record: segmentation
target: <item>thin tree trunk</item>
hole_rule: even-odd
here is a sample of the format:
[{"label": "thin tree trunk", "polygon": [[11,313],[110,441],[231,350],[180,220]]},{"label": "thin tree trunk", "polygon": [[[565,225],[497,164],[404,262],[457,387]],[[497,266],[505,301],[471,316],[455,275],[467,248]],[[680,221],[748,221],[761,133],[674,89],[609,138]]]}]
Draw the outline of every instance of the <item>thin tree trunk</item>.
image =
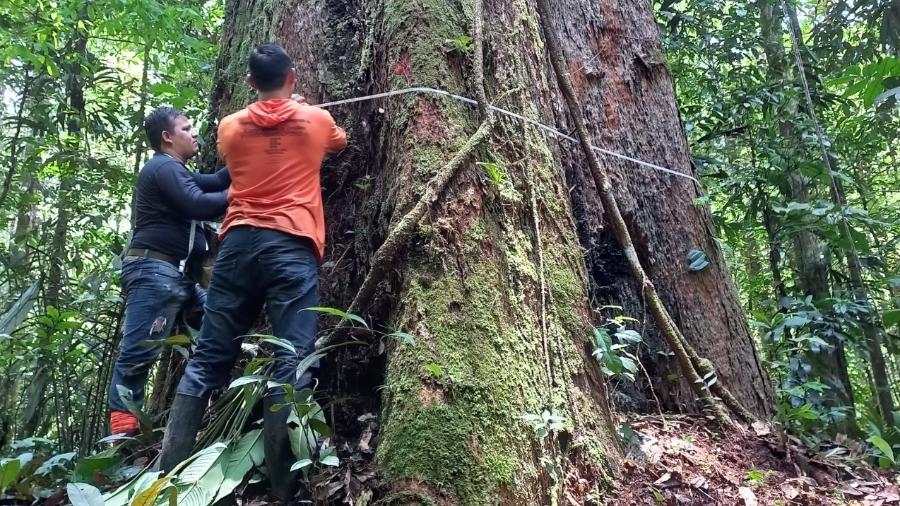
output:
[{"label": "thin tree trunk", "polygon": [[[805,357],[812,367],[810,378],[794,378],[798,382],[817,380],[829,387],[822,397],[825,408],[846,407],[851,410],[845,421],[835,426],[835,430],[845,432],[852,430],[855,425],[853,412],[854,404],[844,345],[838,338],[828,335],[825,339],[831,349],[807,350]],[[793,233],[793,251],[797,268],[797,284],[802,296],[811,295],[815,301],[823,301],[831,296],[825,250],[827,246],[814,234],[807,230],[799,230]],[[760,20],[767,63],[767,71],[770,81],[787,84],[793,82],[791,68],[784,46],[784,31],[782,27],[782,10],[777,0],[761,0],[756,3],[760,11]],[[811,202],[810,194],[814,187],[813,180],[803,175],[798,168],[793,167],[786,173],[786,183],[782,189],[787,200],[807,204]],[[802,145],[799,133],[791,119],[799,109],[799,104],[794,101],[785,106],[779,117],[778,127],[784,146],[791,151]],[[794,152],[783,158],[790,160],[799,156]]]},{"label": "thin tree trunk", "polygon": [[[861,324],[872,370],[874,385],[874,391],[884,423],[890,427],[895,425],[894,405],[886,370],[886,365],[881,345],[881,334],[883,330],[880,326],[880,317],[872,302],[862,274],[862,266],[856,249],[848,220],[842,217],[839,224],[844,239],[849,246],[846,253],[851,285],[857,302],[869,309],[870,313],[862,318]],[[826,135],[819,122],[811,96],[809,83],[807,81],[801,51],[800,29],[795,9],[787,8],[791,36],[798,73],[802,85],[808,111],[816,131],[823,162],[828,172],[832,199],[839,209],[846,207],[846,198],[842,186],[835,176],[836,172],[826,144]],[[783,0],[781,5],[786,6]]]},{"label": "thin tree trunk", "polygon": [[[66,249],[71,211],[71,192],[73,185],[73,177],[77,170],[78,149],[81,144],[80,139],[85,110],[84,83],[83,79],[82,60],[86,56],[87,33],[76,30],[72,47],[72,54],[77,56],[75,61],[67,65],[66,95],[68,100],[68,110],[66,116],[65,130],[75,141],[74,145],[67,145],[60,147],[70,153],[67,164],[60,177],[57,206],[57,215],[51,239],[49,265],[45,295],[46,305],[62,310],[67,251]],[[23,432],[30,437],[37,429],[41,413],[40,407],[46,400],[46,385],[53,382],[55,396],[63,395],[66,390],[61,383],[53,364],[61,362],[44,353],[39,359],[41,365],[36,371],[33,383],[38,389],[29,395],[26,410],[28,414],[23,423]],[[69,418],[64,404],[61,422],[59,429],[61,437],[67,438]],[[85,21],[87,17],[86,5],[83,5],[77,17],[77,21]]]},{"label": "thin tree trunk", "polygon": [[763,221],[767,236],[769,255],[768,253],[769,266],[773,282],[773,294],[780,308],[782,302],[787,296],[787,292],[781,268],[781,258],[783,254],[783,250],[774,219],[771,207],[766,199],[763,211]]},{"label": "thin tree trunk", "polygon": [[24,114],[25,107],[29,97],[32,80],[27,71],[24,76],[24,82],[21,93],[19,106],[17,111],[16,122],[13,135],[9,143],[9,150],[10,150],[7,173],[3,182],[2,191],[0,194],[0,210],[5,204],[10,191],[18,163],[19,152],[19,142],[23,125],[25,119]]},{"label": "thin tree trunk", "polygon": [[[148,93],[148,81],[152,41],[149,37],[145,42],[142,63],[143,61],[139,95],[139,103],[135,115],[136,121],[141,125],[147,107]],[[145,143],[146,137],[142,131],[135,137],[136,144],[133,165],[133,177],[136,182],[146,150]],[[136,192],[133,192],[130,208],[130,221],[133,230],[135,223],[135,206]],[[128,244],[123,247],[127,248]]]}]

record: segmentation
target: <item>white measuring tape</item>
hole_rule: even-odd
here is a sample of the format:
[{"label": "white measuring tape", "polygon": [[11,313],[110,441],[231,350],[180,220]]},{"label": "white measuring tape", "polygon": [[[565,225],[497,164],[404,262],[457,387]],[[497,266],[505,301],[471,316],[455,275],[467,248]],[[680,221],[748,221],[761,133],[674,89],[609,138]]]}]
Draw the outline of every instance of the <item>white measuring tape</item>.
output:
[{"label": "white measuring tape", "polygon": [[[472,105],[477,105],[477,100],[453,94],[443,90],[425,87],[413,87],[399,90],[318,104],[317,107],[324,108],[358,102],[368,101],[412,93],[420,93],[440,95]],[[631,162],[640,166],[691,180],[699,185],[699,181],[690,175],[612,151],[591,145],[591,149],[596,152]],[[537,121],[504,109],[489,105],[489,109],[496,112],[522,121],[538,128],[554,136],[574,142],[579,142],[575,138]]]}]

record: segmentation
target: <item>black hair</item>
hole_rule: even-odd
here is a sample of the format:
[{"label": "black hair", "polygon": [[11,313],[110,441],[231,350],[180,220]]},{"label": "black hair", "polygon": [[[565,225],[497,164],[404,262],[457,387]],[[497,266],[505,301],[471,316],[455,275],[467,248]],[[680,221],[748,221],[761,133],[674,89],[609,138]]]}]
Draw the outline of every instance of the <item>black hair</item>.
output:
[{"label": "black hair", "polygon": [[171,131],[174,127],[174,119],[180,117],[186,116],[181,110],[170,107],[159,107],[146,116],[144,123],[144,127],[148,142],[155,151],[161,151],[161,136],[163,131]]},{"label": "black hair", "polygon": [[251,52],[249,62],[250,75],[259,91],[264,92],[275,90],[283,86],[288,75],[293,66],[291,59],[283,48],[277,44],[265,43],[254,48]]}]

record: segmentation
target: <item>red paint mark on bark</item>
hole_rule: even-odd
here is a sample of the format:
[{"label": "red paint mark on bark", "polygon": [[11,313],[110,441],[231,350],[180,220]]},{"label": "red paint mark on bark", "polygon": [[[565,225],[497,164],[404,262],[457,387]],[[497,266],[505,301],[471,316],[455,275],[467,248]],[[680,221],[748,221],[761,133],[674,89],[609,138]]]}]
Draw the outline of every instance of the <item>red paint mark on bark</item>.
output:
[{"label": "red paint mark on bark", "polygon": [[404,77],[408,83],[412,81],[412,66],[411,68],[409,53],[403,52],[393,70],[394,74],[400,76]]}]

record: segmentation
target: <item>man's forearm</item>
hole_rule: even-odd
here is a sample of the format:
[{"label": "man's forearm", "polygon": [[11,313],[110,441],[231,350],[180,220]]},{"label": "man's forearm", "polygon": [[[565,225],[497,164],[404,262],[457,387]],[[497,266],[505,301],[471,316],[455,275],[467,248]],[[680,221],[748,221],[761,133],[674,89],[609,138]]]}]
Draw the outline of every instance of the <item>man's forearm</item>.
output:
[{"label": "man's forearm", "polygon": [[198,187],[205,192],[219,192],[227,189],[231,183],[231,179],[227,167],[223,167],[213,174],[205,174],[192,172],[191,175]]}]

